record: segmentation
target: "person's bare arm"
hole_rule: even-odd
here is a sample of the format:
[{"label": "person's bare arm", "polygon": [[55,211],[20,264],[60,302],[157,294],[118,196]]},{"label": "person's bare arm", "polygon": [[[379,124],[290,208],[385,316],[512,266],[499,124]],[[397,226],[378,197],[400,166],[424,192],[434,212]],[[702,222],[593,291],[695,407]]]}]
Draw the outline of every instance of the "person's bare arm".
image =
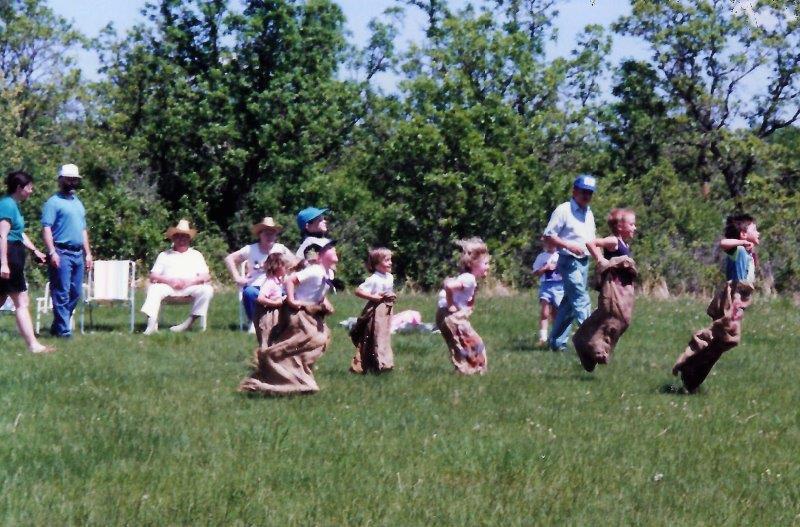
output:
[{"label": "person's bare arm", "polygon": [[45,244],[47,255],[49,256],[51,265],[56,268],[59,268],[60,264],[60,259],[56,251],[51,227],[49,226],[44,226],[42,232],[43,240]]},{"label": "person's bare arm", "polygon": [[227,255],[224,260],[225,264],[235,283],[240,286],[243,287],[247,285],[247,279],[239,273],[238,266],[246,258],[238,252],[238,250]]},{"label": "person's bare arm", "polygon": [[83,234],[83,245],[85,257],[85,264],[87,269],[91,269],[93,266],[93,258],[91,250],[88,232],[85,228]]},{"label": "person's bare arm", "polygon": [[46,260],[45,254],[38,250],[28,236],[23,232],[22,236],[23,240],[23,245],[31,251],[34,255],[38,263],[44,263]]},{"label": "person's bare arm", "polygon": [[585,253],[583,248],[579,243],[563,240],[559,237],[555,235],[549,235],[545,237],[547,237],[556,247],[564,249],[574,254],[579,255]]},{"label": "person's bare arm", "polygon": [[286,292],[286,303],[294,309],[299,310],[305,307],[313,305],[312,303],[308,302],[299,301],[295,299],[295,286],[299,283],[296,274],[292,274],[285,280]]},{"label": "person's bare arm", "polygon": [[733,250],[738,246],[742,246],[748,251],[752,249],[752,243],[746,240],[738,239],[727,238],[723,238],[719,243],[720,248],[725,252],[729,252]]},{"label": "person's bare arm", "polygon": [[453,292],[463,290],[465,286],[460,280],[454,278],[450,278],[445,280],[444,284],[444,288],[446,296],[446,300],[448,309],[454,308]]},{"label": "person's bare arm", "polygon": [[614,236],[610,236],[605,238],[598,238],[588,241],[586,245],[587,248],[592,257],[598,262],[605,260],[602,252],[604,249],[612,251],[618,249],[618,239]]}]

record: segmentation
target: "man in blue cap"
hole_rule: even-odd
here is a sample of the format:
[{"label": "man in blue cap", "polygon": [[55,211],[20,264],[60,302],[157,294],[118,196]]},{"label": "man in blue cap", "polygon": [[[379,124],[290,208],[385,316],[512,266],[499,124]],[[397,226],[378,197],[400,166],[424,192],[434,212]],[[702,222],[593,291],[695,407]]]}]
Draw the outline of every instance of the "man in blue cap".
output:
[{"label": "man in blue cap", "polygon": [[557,270],[563,279],[564,295],[551,330],[549,341],[550,348],[554,351],[563,351],[566,347],[573,320],[580,325],[591,313],[591,302],[587,289],[589,258],[586,243],[596,237],[595,219],[589,205],[596,187],[597,182],[595,177],[583,174],[574,179],[571,200],[561,204],[555,209],[543,234],[560,250]]},{"label": "man in blue cap", "polygon": [[305,251],[312,245],[324,246],[329,241],[327,237],[327,223],[325,215],[330,209],[324,208],[309,207],[302,210],[297,214],[296,221],[301,234],[301,244],[296,253],[296,258],[305,259]]}]

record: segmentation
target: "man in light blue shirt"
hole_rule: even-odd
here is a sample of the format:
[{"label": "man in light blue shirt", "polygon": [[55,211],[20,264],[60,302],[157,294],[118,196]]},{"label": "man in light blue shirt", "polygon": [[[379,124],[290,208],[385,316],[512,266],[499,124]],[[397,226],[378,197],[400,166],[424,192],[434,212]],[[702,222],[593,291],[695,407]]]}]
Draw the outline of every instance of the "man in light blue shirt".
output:
[{"label": "man in light blue shirt", "polygon": [[574,180],[571,200],[560,205],[555,209],[544,232],[544,236],[560,249],[557,270],[563,279],[564,295],[551,330],[549,341],[550,348],[555,351],[564,351],[570,334],[573,320],[580,325],[591,313],[591,302],[587,289],[589,259],[586,243],[596,237],[596,230],[594,217],[589,205],[596,187],[596,178],[588,175],[580,175]]},{"label": "man in light blue shirt", "polygon": [[92,256],[87,229],[85,208],[75,193],[80,184],[81,178],[78,167],[72,164],[62,165],[58,175],[59,191],[45,202],[42,212],[41,221],[43,228],[43,237],[49,257],[49,270],[50,290],[53,306],[53,321],[50,331],[51,335],[58,337],[71,337],[71,318],[82,292],[84,269],[92,269]]}]

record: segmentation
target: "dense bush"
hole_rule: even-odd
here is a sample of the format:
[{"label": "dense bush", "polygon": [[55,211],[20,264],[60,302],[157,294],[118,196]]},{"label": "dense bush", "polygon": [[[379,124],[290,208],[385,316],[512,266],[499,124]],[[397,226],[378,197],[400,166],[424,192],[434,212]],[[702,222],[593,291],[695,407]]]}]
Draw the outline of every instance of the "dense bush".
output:
[{"label": "dense bush", "polygon": [[[195,246],[204,251],[217,279],[228,280],[221,260],[225,253],[251,241],[249,226],[269,214],[287,227],[281,240],[292,248],[300,241],[293,214],[307,205],[331,207],[332,234],[340,240],[340,276],[351,285],[361,280],[368,247],[384,244],[394,250],[398,282],[421,288],[436,288],[446,274],[453,273],[454,240],[466,236],[484,236],[493,252],[495,278],[514,287],[533,285],[528,268],[539,248],[539,237],[554,206],[568,198],[572,178],[582,171],[599,175],[600,187],[593,205],[601,234],[606,232],[603,219],[612,206],[629,206],[637,211],[640,233],[634,248],[646,289],[665,284],[673,292],[705,291],[719,279],[719,255],[715,247],[726,213],[746,209],[758,217],[764,243],[759,253],[767,289],[796,290],[800,285],[800,260],[796,253],[800,207],[797,107],[800,23],[789,15],[790,1],[754,7],[770,25],[761,27],[723,2],[631,2],[631,12],[609,29],[646,40],[653,52],[652,60],[607,63],[612,41],[606,28],[591,25],[575,37],[575,50],[564,58],[546,54],[556,14],[553,0],[518,2],[483,0],[455,12],[442,0],[402,2],[371,23],[372,36],[363,50],[348,44],[341,9],[331,0],[246,0],[238,11],[222,0],[162,0],[146,5],[143,22],[121,36],[108,31],[92,44],[101,57],[103,78],[94,84],[83,81],[67,51],[89,42],[38,0],[16,0],[1,7],[0,105],[8,116],[0,125],[0,169],[25,168],[36,174],[39,191],[24,208],[32,236],[38,240],[38,209],[54,187],[58,164],[75,161],[87,176],[81,196],[87,206],[97,258],[133,257],[147,266],[165,245],[163,230],[184,216],[201,230]],[[425,36],[401,54],[395,45],[404,8],[422,8],[427,17]],[[382,93],[376,79],[389,70],[401,75],[396,94]],[[765,77],[745,96],[741,86],[755,70]],[[613,77],[611,97],[604,97],[601,87],[605,75]]]}]

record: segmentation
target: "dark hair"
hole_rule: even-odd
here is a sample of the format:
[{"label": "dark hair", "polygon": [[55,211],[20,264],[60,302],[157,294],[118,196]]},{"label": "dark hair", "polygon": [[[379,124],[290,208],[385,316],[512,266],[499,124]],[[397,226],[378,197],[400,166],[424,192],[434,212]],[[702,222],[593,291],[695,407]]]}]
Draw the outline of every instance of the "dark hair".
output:
[{"label": "dark hair", "polygon": [[726,224],[724,230],[724,237],[731,239],[739,239],[742,232],[747,230],[747,229],[750,224],[755,223],[755,219],[747,214],[741,213],[728,216],[726,219]]},{"label": "dark hair", "polygon": [[32,182],[32,177],[27,172],[19,170],[20,171],[13,171],[8,173],[6,177],[6,185],[8,195],[15,193],[18,188],[26,186]]}]

